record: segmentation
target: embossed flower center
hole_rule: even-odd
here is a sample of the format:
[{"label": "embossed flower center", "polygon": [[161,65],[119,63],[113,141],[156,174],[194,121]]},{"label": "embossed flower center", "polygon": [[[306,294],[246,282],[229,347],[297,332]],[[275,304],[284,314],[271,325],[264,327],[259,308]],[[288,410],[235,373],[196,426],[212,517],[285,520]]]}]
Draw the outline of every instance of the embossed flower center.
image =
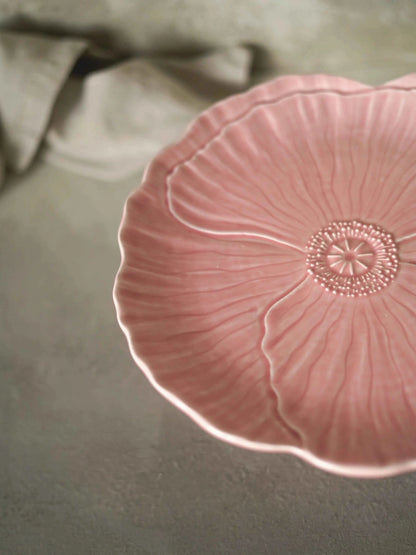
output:
[{"label": "embossed flower center", "polygon": [[325,290],[332,293],[350,297],[365,296],[379,291],[385,287],[394,279],[398,269],[398,250],[392,234],[386,231],[380,226],[354,220],[333,222],[312,236],[307,245],[307,262],[308,271]]}]

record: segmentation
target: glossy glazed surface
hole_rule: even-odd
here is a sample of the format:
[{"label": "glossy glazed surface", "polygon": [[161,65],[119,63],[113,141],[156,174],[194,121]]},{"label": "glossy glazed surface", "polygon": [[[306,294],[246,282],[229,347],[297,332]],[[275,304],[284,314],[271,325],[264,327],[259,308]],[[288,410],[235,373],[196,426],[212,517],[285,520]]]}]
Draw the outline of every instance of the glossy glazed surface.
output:
[{"label": "glossy glazed surface", "polygon": [[416,354],[411,336],[416,324],[416,182],[415,77],[407,77],[375,89],[340,77],[310,76],[280,78],[217,104],[195,121],[182,141],[162,152],[147,169],[142,187],[127,201],[120,231],[123,258],[114,291],[119,321],[127,336],[133,357],[157,389],[210,433],[235,444],[259,450],[292,452],[327,470],[353,476],[384,476],[416,468]]}]

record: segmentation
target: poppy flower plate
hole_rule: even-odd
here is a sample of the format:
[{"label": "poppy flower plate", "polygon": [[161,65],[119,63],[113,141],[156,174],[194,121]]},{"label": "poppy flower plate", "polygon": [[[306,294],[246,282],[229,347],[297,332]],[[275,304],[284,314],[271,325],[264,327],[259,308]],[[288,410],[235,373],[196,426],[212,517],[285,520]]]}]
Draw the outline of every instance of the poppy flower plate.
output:
[{"label": "poppy flower plate", "polygon": [[375,88],[340,77],[309,75],[282,77],[214,105],[194,121],[181,141],[161,152],[147,168],[142,185],[126,202],[119,235],[122,259],[113,290],[117,315],[136,362],[157,390],[212,435],[235,445],[265,452],[290,452],[325,470],[355,477],[382,477],[416,469],[416,76],[410,75]]}]

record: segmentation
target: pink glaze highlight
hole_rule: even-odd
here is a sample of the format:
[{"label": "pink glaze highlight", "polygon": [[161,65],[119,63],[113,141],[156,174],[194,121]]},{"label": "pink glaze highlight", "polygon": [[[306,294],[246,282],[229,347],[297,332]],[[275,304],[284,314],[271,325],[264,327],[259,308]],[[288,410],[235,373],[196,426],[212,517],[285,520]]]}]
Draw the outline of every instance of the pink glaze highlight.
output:
[{"label": "pink glaze highlight", "polygon": [[283,77],[216,104],[195,120],[181,142],[164,150],[147,168],[142,187],[129,196],[118,235],[123,259],[113,288],[117,314],[135,360],[157,390],[211,434],[236,445],[262,451],[292,453],[326,470],[349,476],[382,477],[416,469],[416,349],[413,338],[416,327],[416,93],[416,78],[411,75],[376,89],[338,77],[315,75]]}]

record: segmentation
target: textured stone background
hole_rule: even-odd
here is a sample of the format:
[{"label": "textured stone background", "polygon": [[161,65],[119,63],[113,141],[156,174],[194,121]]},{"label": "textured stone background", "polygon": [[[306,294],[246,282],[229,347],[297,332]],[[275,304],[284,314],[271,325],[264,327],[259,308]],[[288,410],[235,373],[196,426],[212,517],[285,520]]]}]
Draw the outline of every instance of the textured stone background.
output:
[{"label": "textured stone background", "polygon": [[[341,554],[408,555],[416,553],[416,473],[371,482],[331,476],[290,456],[258,454],[232,447],[210,437],[160,397],[135,367],[115,318],[111,292],[119,257],[116,234],[125,197],[140,182],[140,178],[114,184],[99,183],[38,163],[28,175],[10,180],[0,195],[0,553],[7,555],[138,554],[142,555],[245,554]],[[258,45],[258,66],[277,73],[331,71],[375,84],[416,69],[415,3],[410,1],[282,1],[120,0],[71,1],[33,0],[0,1],[2,25],[23,28],[88,33],[103,46],[124,51],[197,49],[243,41]]]},{"label": "textured stone background", "polygon": [[0,255],[1,273],[0,306],[0,554],[10,555],[115,555],[120,553],[154,555],[356,554],[414,555],[416,548],[416,473],[371,482],[326,474],[291,456],[259,454],[227,445],[210,437],[156,393],[132,361],[125,340],[116,322],[110,289],[120,260],[116,236],[123,203],[128,192],[138,184],[133,180],[111,185],[84,179],[40,163],[26,177],[10,180],[0,195]]}]

